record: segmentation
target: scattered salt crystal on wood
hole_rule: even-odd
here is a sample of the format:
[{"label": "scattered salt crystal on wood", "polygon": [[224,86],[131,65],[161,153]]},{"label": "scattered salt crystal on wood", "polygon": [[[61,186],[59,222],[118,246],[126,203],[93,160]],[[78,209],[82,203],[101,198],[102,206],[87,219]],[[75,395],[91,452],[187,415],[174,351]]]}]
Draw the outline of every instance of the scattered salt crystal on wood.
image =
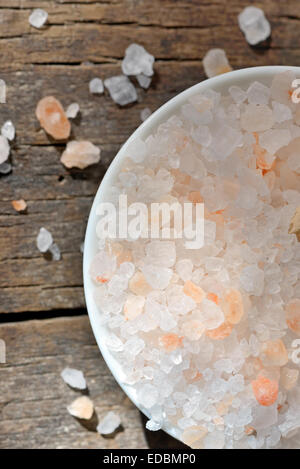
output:
[{"label": "scattered salt crystal on wood", "polygon": [[65,382],[67,384],[71,387],[75,389],[84,390],[87,388],[86,380],[85,379],[82,371],[75,369],[66,367],[61,373],[61,377]]},{"label": "scattered salt crystal on wood", "polygon": [[248,6],[239,14],[238,19],[239,26],[246,38],[247,42],[251,45],[255,45],[263,41],[269,37],[271,33],[271,27],[269,22],[266,18],[262,9],[252,6]]},{"label": "scattered salt crystal on wood", "polygon": [[143,74],[140,74],[136,76],[136,78],[139,84],[142,88],[147,89],[149,88],[152,80],[152,78],[147,76]]},{"label": "scattered salt crystal on wood", "polygon": [[123,75],[114,76],[105,80],[104,83],[105,86],[108,90],[113,101],[121,106],[124,106],[131,103],[137,101],[137,94],[136,90],[134,86],[128,78],[127,76]]},{"label": "scattered salt crystal on wood", "polygon": [[4,80],[2,79],[0,79],[0,102],[1,104],[5,104],[6,102],[6,84]]},{"label": "scattered salt crystal on wood", "polygon": [[103,419],[101,419],[97,427],[97,432],[103,435],[109,435],[113,433],[121,425],[121,421],[120,417],[114,412],[112,411],[107,413]]},{"label": "scattered salt crystal on wood", "polygon": [[94,411],[94,405],[92,401],[89,397],[85,396],[81,396],[76,399],[69,405],[67,407],[68,412],[73,416],[80,419],[89,420],[92,418]]},{"label": "scattered salt crystal on wood", "polygon": [[43,227],[41,227],[37,237],[36,243],[37,241],[37,246],[40,252],[45,253],[48,251],[51,246],[53,242],[53,239],[51,234],[48,230]]},{"label": "scattered salt crystal on wood", "polygon": [[73,103],[69,105],[66,111],[66,114],[67,118],[71,119],[75,119],[77,116],[80,110],[79,104],[77,103]]},{"label": "scattered salt crystal on wood", "polygon": [[15,128],[12,122],[12,121],[9,120],[4,123],[1,129],[1,134],[9,140],[11,141],[14,140],[15,136]]},{"label": "scattered salt crystal on wood", "polygon": [[122,70],[125,75],[137,75],[143,74],[149,77],[153,75],[153,71],[154,57],[146,51],[144,47],[134,43],[127,48],[125,52],[125,56],[122,62]]},{"label": "scattered salt crystal on wood", "polygon": [[59,261],[61,258],[61,253],[59,248],[57,244],[55,243],[54,243],[50,246],[49,251],[52,255],[52,260],[57,261]]},{"label": "scattered salt crystal on wood", "polygon": [[98,78],[94,78],[90,81],[89,86],[89,90],[91,94],[102,94],[104,91],[104,87],[102,79]]},{"label": "scattered salt crystal on wood", "polygon": [[13,208],[18,212],[22,212],[26,210],[27,206],[27,203],[22,199],[18,200],[13,200],[12,203]]},{"label": "scattered salt crystal on wood", "polygon": [[42,128],[50,135],[57,140],[67,139],[70,135],[71,130],[71,126],[69,121],[61,104],[56,98],[50,96],[42,99],[39,102],[36,109],[36,115],[39,121]]},{"label": "scattered salt crystal on wood", "polygon": [[203,64],[204,70],[208,78],[228,72],[232,70],[232,68],[229,63],[225,51],[222,49],[210,49],[206,54],[203,59]]},{"label": "scattered salt crystal on wood", "polygon": [[0,164],[4,163],[8,158],[10,153],[10,147],[7,138],[2,135],[0,135]]},{"label": "scattered salt crystal on wood", "polygon": [[45,10],[38,8],[34,10],[33,11],[29,17],[29,22],[31,25],[32,26],[38,29],[43,27],[47,21],[48,19],[48,14]]},{"label": "scattered salt crystal on wood", "polygon": [[84,169],[89,166],[98,163],[100,160],[100,156],[101,150],[90,142],[86,141],[72,141],[68,143],[66,148],[61,157],[61,161],[67,168],[71,168],[75,167],[80,169]]},{"label": "scattered salt crystal on wood", "polygon": [[142,122],[143,122],[149,118],[152,113],[152,112],[149,108],[145,108],[141,111],[140,115]]}]

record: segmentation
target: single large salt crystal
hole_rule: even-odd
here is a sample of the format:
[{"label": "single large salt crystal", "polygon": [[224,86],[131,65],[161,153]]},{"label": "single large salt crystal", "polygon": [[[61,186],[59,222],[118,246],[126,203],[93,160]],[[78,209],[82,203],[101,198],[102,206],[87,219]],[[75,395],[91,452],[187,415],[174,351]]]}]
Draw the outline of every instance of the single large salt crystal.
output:
[{"label": "single large salt crystal", "polygon": [[0,164],[4,163],[8,158],[10,153],[10,147],[7,138],[2,135],[0,135]]},{"label": "single large salt crystal", "polygon": [[175,350],[182,345],[182,338],[180,338],[177,334],[169,333],[171,334],[166,334],[162,336],[159,338],[159,342],[160,346],[164,348],[165,351],[170,352],[171,352]]},{"label": "single large salt crystal", "polygon": [[104,91],[104,87],[102,79],[98,78],[94,78],[90,81],[89,86],[89,90],[91,94],[102,94]]},{"label": "single large salt crystal", "polygon": [[114,76],[105,80],[104,83],[105,86],[108,90],[113,101],[122,106],[135,102],[138,98],[136,90],[134,86],[128,78],[129,77],[122,75]]},{"label": "single large salt crystal", "polygon": [[253,392],[256,399],[260,405],[267,407],[273,405],[276,401],[278,397],[278,392],[279,388],[277,382],[263,376],[259,376],[258,378],[251,383]]},{"label": "single large salt crystal", "polygon": [[79,104],[75,102],[69,105],[66,111],[66,114],[67,118],[71,119],[75,119],[77,116],[80,110]]},{"label": "single large salt crystal", "polygon": [[203,59],[204,70],[208,78],[228,72],[232,70],[232,68],[229,63],[225,51],[222,49],[210,49],[206,54]]},{"label": "single large salt crystal", "polygon": [[171,269],[165,267],[161,267],[154,265],[145,265],[142,269],[142,271],[148,284],[153,288],[156,289],[163,290],[169,285],[173,272]]},{"label": "single large salt crystal", "polygon": [[142,272],[138,271],[132,276],[132,277],[129,282],[129,287],[130,291],[136,295],[146,296],[152,289],[150,285],[147,282]]},{"label": "single large salt crystal", "polygon": [[51,234],[48,230],[43,227],[40,229],[36,240],[37,246],[40,252],[44,253],[48,251],[51,246],[53,242],[53,238]]},{"label": "single large salt crystal", "polygon": [[243,129],[249,132],[257,132],[267,130],[271,128],[274,122],[272,110],[266,105],[262,105],[248,104],[245,109],[241,116],[241,125]]},{"label": "single large salt crystal", "polygon": [[146,253],[149,260],[152,264],[159,265],[165,267],[171,267],[174,265],[176,258],[176,249],[174,241],[165,241],[153,240],[146,245]]},{"label": "single large salt crystal", "polygon": [[293,117],[291,109],[286,105],[275,101],[272,102],[274,121],[280,123],[281,123],[287,120],[289,120]]},{"label": "single large salt crystal", "polygon": [[39,121],[42,128],[55,139],[59,140],[66,139],[70,136],[71,126],[69,121],[66,115],[60,102],[55,98],[50,96],[42,99],[39,102],[36,109],[36,115]]},{"label": "single large salt crystal", "polygon": [[44,10],[39,8],[33,10],[29,17],[29,22],[31,25],[32,26],[38,29],[44,26],[47,21],[48,17],[48,13]]},{"label": "single large salt crystal", "polygon": [[291,140],[291,132],[287,129],[270,129],[260,134],[259,139],[259,144],[264,148],[271,154],[275,154],[281,148],[288,145]]},{"label": "single large salt crystal", "polygon": [[24,199],[19,199],[21,200],[13,200],[12,203],[13,208],[18,212],[24,212],[26,210],[27,206],[27,204]]},{"label": "single large salt crystal", "polygon": [[3,125],[1,129],[1,134],[6,138],[11,141],[14,140],[15,136],[15,129],[14,125],[11,120],[7,120]]},{"label": "single large salt crystal", "polygon": [[66,367],[61,373],[61,377],[65,382],[67,384],[71,387],[75,389],[83,390],[87,388],[87,386],[86,381],[82,372],[82,371],[75,369]]},{"label": "single large salt crystal", "polygon": [[143,74],[147,76],[153,76],[153,71],[154,57],[146,51],[144,47],[134,43],[127,48],[125,52],[125,56],[122,62],[122,70],[125,75],[138,75]]},{"label": "single large salt crystal", "polygon": [[292,218],[289,228],[288,233],[290,234],[294,234],[296,235],[299,242],[300,242],[300,207],[298,207],[295,213]]},{"label": "single large salt crystal", "polygon": [[140,404],[141,405],[147,409],[149,409],[154,406],[157,402],[159,397],[159,393],[157,387],[149,383],[145,383],[147,384],[144,384],[138,389],[137,394],[137,398]]},{"label": "single large salt crystal", "polygon": [[68,143],[66,149],[63,153],[61,157],[61,161],[67,168],[71,168],[75,167],[77,168],[84,169],[89,166],[95,164],[99,162],[101,157],[101,150],[90,142],[88,141],[72,141]]},{"label": "single large salt crystal", "polygon": [[142,122],[143,122],[149,118],[152,113],[152,112],[148,107],[143,109],[142,110],[140,114],[140,115]]},{"label": "single large salt crystal", "polygon": [[268,341],[263,344],[262,350],[264,354],[264,360],[267,366],[284,366],[288,361],[288,354],[285,346],[281,339],[274,341]]},{"label": "single large salt crystal", "polygon": [[247,42],[251,45],[255,45],[263,41],[269,37],[271,33],[271,27],[269,22],[266,18],[263,11],[259,8],[252,6],[248,6],[239,14],[238,19],[239,26],[242,31],[245,35]]},{"label": "single large salt crystal", "polygon": [[115,412],[111,411],[106,414],[104,418],[100,420],[99,424],[97,426],[97,432],[103,435],[109,435],[116,431],[121,424],[121,419]]},{"label": "single large salt crystal", "polygon": [[204,299],[201,304],[201,308],[200,312],[199,317],[206,329],[210,330],[214,330],[220,326],[224,323],[224,314],[220,307],[213,302],[207,299]]},{"label": "single large salt crystal", "polygon": [[77,418],[86,420],[90,420],[93,415],[94,411],[94,406],[92,401],[89,397],[85,396],[81,396],[76,399],[69,405],[67,407],[68,412],[73,416]]},{"label": "single large salt crystal", "polygon": [[269,87],[266,86],[259,82],[255,81],[249,87],[247,91],[247,94],[248,102],[252,104],[259,104],[266,105],[268,104],[271,92]]},{"label": "single large salt crystal", "polygon": [[286,321],[289,328],[291,330],[295,333],[300,336],[300,300],[299,298],[295,298],[291,300],[290,300],[286,306],[285,308],[286,316]]}]

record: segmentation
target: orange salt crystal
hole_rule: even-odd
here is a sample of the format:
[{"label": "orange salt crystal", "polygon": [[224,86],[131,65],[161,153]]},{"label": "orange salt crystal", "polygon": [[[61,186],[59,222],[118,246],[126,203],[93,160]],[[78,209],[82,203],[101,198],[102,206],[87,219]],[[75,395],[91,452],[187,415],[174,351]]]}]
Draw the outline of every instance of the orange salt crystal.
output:
[{"label": "orange salt crystal", "polygon": [[97,275],[96,280],[98,283],[103,283],[101,284],[108,282],[108,279],[104,277],[98,276]]},{"label": "orange salt crystal", "polygon": [[219,304],[219,298],[217,294],[216,296],[216,294],[212,292],[208,292],[206,296],[207,299],[215,303],[215,304]]},{"label": "orange salt crystal", "polygon": [[131,292],[137,295],[145,296],[149,293],[150,293],[152,289],[150,285],[147,282],[142,272],[138,271],[137,271],[130,280],[129,283],[129,288]]},{"label": "orange salt crystal", "polygon": [[218,328],[211,330],[206,330],[205,332],[206,336],[213,340],[223,340],[230,335],[233,329],[233,325],[229,323],[225,322],[218,327]]},{"label": "orange salt crystal", "polygon": [[185,295],[189,296],[197,303],[201,303],[204,298],[205,298],[205,294],[202,288],[193,283],[193,282],[189,280],[185,283],[183,291]]},{"label": "orange salt crystal", "polygon": [[42,128],[50,135],[55,139],[59,140],[66,139],[70,136],[71,128],[70,123],[60,102],[54,97],[49,96],[42,99],[39,102],[36,109],[36,115],[39,121]]},{"label": "orange salt crystal", "polygon": [[178,336],[177,334],[169,333],[171,334],[166,334],[160,337],[159,339],[159,343],[167,352],[171,352],[175,350],[182,345],[182,342],[183,338]]},{"label": "orange salt crystal", "polygon": [[289,328],[295,333],[300,336],[300,299],[296,298],[290,301],[287,305],[285,309],[286,315],[286,321]]},{"label": "orange salt crystal", "polygon": [[225,294],[224,313],[227,321],[232,324],[238,324],[241,320],[244,314],[244,309],[243,304],[242,297],[241,293],[237,290],[232,288],[228,290]]},{"label": "orange salt crystal", "polygon": [[84,169],[89,166],[95,164],[99,162],[101,157],[100,155],[101,153],[100,149],[88,141],[70,141],[67,145],[65,150],[62,155],[60,160],[63,165],[68,168],[75,168]]},{"label": "orange salt crystal", "polygon": [[203,201],[203,199],[200,192],[198,191],[193,191],[188,194],[188,200],[193,203],[195,204],[198,203],[202,203]]},{"label": "orange salt crystal", "polygon": [[269,406],[273,405],[276,401],[278,397],[278,391],[279,387],[277,382],[269,379],[263,376],[259,376],[258,379],[251,382],[253,392],[256,399],[259,404],[263,406]]},{"label": "orange salt crystal", "polygon": [[265,342],[263,346],[263,351],[265,355],[265,358],[268,363],[269,366],[284,366],[288,361],[288,354],[285,346],[281,339],[278,340]]},{"label": "orange salt crystal", "polygon": [[17,212],[21,212],[25,211],[27,207],[27,203],[22,199],[18,200],[13,200],[11,203],[13,207]]},{"label": "orange salt crystal", "polygon": [[256,435],[256,429],[255,431],[254,427],[250,426],[246,426],[245,429],[245,433],[247,436]]},{"label": "orange salt crystal", "polygon": [[253,134],[256,140],[256,142],[253,146],[253,151],[256,157],[256,162],[257,168],[264,170],[262,171],[267,171],[271,169],[274,162],[275,158],[274,156],[269,154],[266,149],[265,149],[259,145],[259,137],[256,131]]}]

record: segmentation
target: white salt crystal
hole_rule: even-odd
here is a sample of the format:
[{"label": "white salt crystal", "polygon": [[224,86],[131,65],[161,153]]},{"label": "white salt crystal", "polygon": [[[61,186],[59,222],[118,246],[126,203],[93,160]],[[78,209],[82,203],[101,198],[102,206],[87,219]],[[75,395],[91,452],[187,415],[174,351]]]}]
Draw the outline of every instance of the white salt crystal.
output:
[{"label": "white salt crystal", "polygon": [[152,431],[157,431],[161,429],[162,428],[162,424],[155,421],[151,419],[147,421],[146,426],[147,430]]},{"label": "white salt crystal", "polygon": [[257,200],[257,191],[254,187],[248,186],[242,186],[238,194],[236,202],[238,206],[244,209],[251,209],[256,206]]},{"label": "white salt crystal", "polygon": [[4,163],[8,158],[10,153],[10,147],[7,138],[2,135],[0,135],[0,164]]},{"label": "white salt crystal", "polygon": [[142,269],[142,271],[146,279],[150,286],[155,289],[164,290],[169,284],[173,274],[173,271],[170,269],[165,267],[161,267],[154,265],[149,264],[151,265],[145,265]]},{"label": "white salt crystal", "polygon": [[137,393],[137,397],[139,404],[147,409],[149,409],[152,407],[158,402],[158,398],[159,394],[157,388],[151,384],[145,383],[147,384],[143,384],[138,390]]},{"label": "white salt crystal", "polygon": [[36,240],[39,251],[43,253],[47,252],[53,243],[53,239],[51,234],[48,230],[43,227],[39,229],[40,230]]},{"label": "white salt crystal", "polygon": [[87,388],[86,381],[84,377],[83,372],[79,370],[71,368],[66,368],[61,372],[61,376],[65,383],[67,384],[71,387],[75,389],[84,390]]},{"label": "white salt crystal", "polygon": [[247,42],[251,45],[255,45],[263,41],[269,37],[271,33],[271,27],[269,22],[266,18],[263,11],[259,8],[252,6],[248,6],[239,14],[238,19],[239,26],[242,31],[245,35]]},{"label": "white salt crystal", "polygon": [[193,268],[193,264],[191,260],[189,259],[180,259],[176,264],[176,271],[181,279],[185,282],[189,280],[191,280],[192,276]]},{"label": "white salt crystal", "polygon": [[247,98],[247,93],[239,87],[237,86],[232,86],[229,88],[229,92],[234,101],[238,104],[240,104],[244,102]]},{"label": "white salt crystal", "polygon": [[271,85],[271,95],[274,100],[280,103],[288,106],[291,105],[291,98],[290,93],[292,89],[291,86],[293,81],[295,77],[294,73],[290,71],[287,71],[274,75]]},{"label": "white salt crystal", "polygon": [[218,328],[224,321],[224,315],[220,307],[219,307],[212,301],[205,299],[201,302],[200,318],[204,325],[206,329],[211,330]]},{"label": "white salt crystal", "polygon": [[2,79],[0,79],[0,102],[1,104],[5,104],[6,102],[6,84],[4,80]]},{"label": "white salt crystal", "polygon": [[79,104],[77,103],[73,103],[69,105],[66,111],[66,116],[70,119],[75,119],[77,116],[80,110]]},{"label": "white salt crystal", "polygon": [[140,115],[141,119],[143,122],[149,118],[152,113],[152,112],[149,108],[145,108],[141,111]]},{"label": "white salt crystal", "polygon": [[105,86],[108,90],[113,101],[120,105],[120,106],[124,106],[130,103],[137,101],[137,93],[135,87],[127,77],[123,75],[114,76],[105,80],[104,83]]},{"label": "white salt crystal", "polygon": [[139,84],[142,88],[147,89],[149,88],[152,80],[152,78],[143,74],[140,74],[136,76],[137,80]]},{"label": "white salt crystal", "polygon": [[146,247],[146,253],[150,263],[160,266],[167,267],[172,267],[176,260],[176,247],[174,241],[167,241],[153,240],[148,243]]},{"label": "white salt crystal", "polygon": [[121,419],[115,412],[111,411],[106,414],[104,418],[100,420],[99,424],[97,426],[97,432],[103,435],[108,435],[113,433],[121,424]]},{"label": "white salt crystal", "polygon": [[61,253],[59,248],[57,244],[55,243],[51,243],[53,244],[49,247],[49,251],[52,255],[52,259],[55,261],[59,261],[61,258]]},{"label": "white salt crystal", "polygon": [[45,10],[38,8],[34,10],[33,11],[29,17],[29,22],[31,25],[32,26],[38,29],[44,26],[48,19],[48,14]]},{"label": "white salt crystal", "polygon": [[210,131],[208,126],[201,125],[199,126],[198,126],[192,130],[192,137],[196,143],[197,143],[204,146],[204,147],[208,147],[211,143],[212,139]]},{"label": "white salt crystal", "polygon": [[102,79],[98,78],[94,78],[90,81],[89,85],[89,89],[91,94],[102,94],[104,91],[104,87]]},{"label": "white salt crystal", "polygon": [[94,412],[94,407],[93,403],[89,397],[85,396],[81,396],[76,399],[68,406],[67,407],[68,412],[73,416],[77,418],[86,420],[90,420]]},{"label": "white salt crystal", "polygon": [[241,286],[243,287],[245,291],[251,294],[256,296],[260,296],[263,292],[264,288],[264,272],[255,265],[249,265],[242,270],[240,277]]},{"label": "white salt crystal", "polygon": [[288,145],[291,140],[291,132],[287,129],[270,129],[260,134],[259,139],[259,144],[269,152],[269,153],[274,154],[282,147]]},{"label": "white salt crystal", "polygon": [[1,135],[11,141],[14,140],[15,136],[15,128],[12,122],[12,121],[9,120],[4,123],[1,129]]},{"label": "white salt crystal", "polygon": [[273,114],[270,108],[266,105],[262,105],[248,104],[245,109],[241,116],[241,125],[244,130],[251,132],[257,132],[267,130],[271,128],[274,122],[273,118]]},{"label": "white salt crystal", "polygon": [[227,58],[225,51],[223,49],[219,49],[215,48],[217,49],[212,49],[207,52],[203,59],[203,64],[204,70],[206,74],[209,78],[232,70]]},{"label": "white salt crystal", "polygon": [[149,77],[153,75],[153,71],[154,57],[146,51],[144,47],[134,43],[127,48],[125,52],[125,56],[122,62],[122,70],[125,75],[137,75],[143,74]]},{"label": "white salt crystal", "polygon": [[287,106],[278,102],[274,101],[272,103],[274,120],[279,123],[292,119],[292,114],[291,109]]},{"label": "white salt crystal", "polygon": [[278,404],[277,404],[270,406],[266,407],[262,406],[256,406],[254,413],[253,420],[251,424],[256,430],[260,430],[265,428],[270,427],[276,423],[278,419],[278,412],[277,408]]},{"label": "white salt crystal", "polygon": [[249,103],[256,104],[264,104],[264,105],[268,104],[271,92],[269,88],[261,83],[254,81],[249,87],[247,91],[247,96]]}]

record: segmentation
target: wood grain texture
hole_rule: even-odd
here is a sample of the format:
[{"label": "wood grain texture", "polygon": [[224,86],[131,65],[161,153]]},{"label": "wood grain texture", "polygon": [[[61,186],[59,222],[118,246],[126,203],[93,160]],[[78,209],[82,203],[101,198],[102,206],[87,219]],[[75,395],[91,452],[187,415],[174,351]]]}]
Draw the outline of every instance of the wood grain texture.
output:
[{"label": "wood grain texture", "polygon": [[[12,119],[17,129],[17,137],[12,146],[11,156],[13,171],[10,175],[0,177],[0,313],[84,308],[80,247],[93,197],[109,164],[120,147],[140,123],[140,111],[146,106],[154,110],[180,91],[204,79],[201,60],[210,47],[224,47],[234,68],[271,64],[299,65],[300,51],[298,38],[300,13],[297,0],[254,2],[258,6],[262,6],[272,24],[272,39],[256,48],[249,47],[237,25],[237,15],[250,0],[217,0],[210,2],[195,0],[0,0],[1,77],[8,85],[7,104],[0,106],[0,126],[7,119]],[[46,95],[55,95],[66,106],[76,100],[81,106],[81,116],[72,123],[72,138],[90,140],[102,148],[102,160],[100,164],[84,171],[67,171],[58,161],[66,144],[54,142],[39,128],[35,116],[35,108],[39,99]],[[122,110],[114,104],[106,92],[104,96],[90,96],[87,83],[96,75],[104,78],[120,73],[120,64],[126,47],[134,41],[144,45],[156,58],[154,80],[148,92],[138,88],[139,103]],[[41,225],[52,231],[63,255],[61,262],[53,263],[40,255],[36,248],[35,239]],[[49,24],[41,30],[33,29],[28,22],[28,16],[34,7],[45,8],[49,14]],[[23,197],[28,203],[27,214],[15,214],[10,201]]]},{"label": "wood grain texture", "polygon": [[[7,359],[6,365],[0,365],[0,448],[116,448],[146,448],[147,444],[143,430],[143,425],[138,411],[125,395],[108,370],[99,352],[91,331],[88,318],[83,316],[75,318],[62,318],[50,320],[13,323],[0,325],[0,337],[6,341]],[[66,406],[82,394],[68,387],[59,376],[65,366],[77,368],[84,372],[88,385],[89,396],[94,402],[96,414],[90,423],[85,426],[68,414]],[[119,414],[122,421],[122,429],[110,438],[103,437],[95,431],[97,420],[103,418],[111,409]]]}]

